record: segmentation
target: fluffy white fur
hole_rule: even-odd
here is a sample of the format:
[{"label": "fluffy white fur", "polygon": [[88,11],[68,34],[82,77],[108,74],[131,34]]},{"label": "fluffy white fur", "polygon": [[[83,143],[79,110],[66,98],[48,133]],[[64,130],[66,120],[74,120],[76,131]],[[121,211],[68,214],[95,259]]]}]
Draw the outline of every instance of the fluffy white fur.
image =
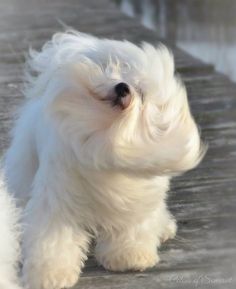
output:
[{"label": "fluffy white fur", "polygon": [[[201,159],[203,151],[197,127],[190,113],[185,87],[175,75],[173,57],[169,50],[162,45],[155,47],[145,43],[140,48],[130,42],[101,39],[76,32],[58,33],[46,44],[40,52],[31,52],[27,80],[26,95],[28,99],[22,110],[14,131],[12,144],[7,154],[5,168],[9,190],[13,192],[21,205],[25,207],[24,220],[25,227],[23,239],[23,279],[27,289],[56,289],[73,286],[77,281],[87,255],[89,243],[92,237],[96,238],[95,254],[98,262],[108,269],[116,271],[135,270],[142,270],[155,265],[158,261],[157,247],[163,241],[176,235],[176,222],[167,209],[165,201],[171,177],[195,167]],[[114,86],[121,82],[128,83],[130,90],[129,98],[130,102],[125,109],[111,104],[114,97]]]},{"label": "fluffy white fur", "polygon": [[0,172],[0,289],[20,289],[17,274],[17,268],[20,257],[19,239],[20,233],[18,222],[19,216],[19,211],[17,210],[13,199],[7,191],[5,186],[5,182],[3,172]]}]

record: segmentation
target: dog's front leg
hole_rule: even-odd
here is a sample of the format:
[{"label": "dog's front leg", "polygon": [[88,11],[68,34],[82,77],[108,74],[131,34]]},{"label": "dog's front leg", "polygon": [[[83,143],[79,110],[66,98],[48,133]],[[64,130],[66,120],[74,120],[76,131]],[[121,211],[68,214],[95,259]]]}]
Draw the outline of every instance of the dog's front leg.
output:
[{"label": "dog's front leg", "polygon": [[160,244],[160,241],[156,233],[155,228],[152,221],[146,220],[148,221],[134,225],[129,225],[121,231],[120,230],[116,230],[108,232],[101,232],[97,239],[97,244],[95,249],[95,253],[97,261],[107,269],[113,271],[124,271],[129,270],[142,271],[146,269],[154,266],[159,260],[157,249]]},{"label": "dog's front leg", "polygon": [[97,243],[95,252],[98,262],[103,265],[106,269],[114,271],[120,271],[133,270],[142,271],[155,265],[159,261],[158,252],[157,250],[161,243],[162,242],[175,236],[177,227],[175,221],[169,211],[167,209],[164,201],[159,204],[154,212],[153,212],[142,221],[137,222],[136,224],[132,224],[127,221],[127,223],[122,230],[118,229],[106,232],[102,231],[101,232],[97,239]]},{"label": "dog's front leg", "polygon": [[23,281],[26,287],[30,289],[54,289],[67,288],[72,286],[77,282],[81,269],[86,258],[86,253],[88,248],[89,236],[79,225],[73,212],[74,208],[74,202],[70,199],[69,185],[64,173],[61,170],[59,175],[54,167],[49,169],[39,168],[35,180],[31,199],[26,207],[24,216],[25,230],[23,236]]}]

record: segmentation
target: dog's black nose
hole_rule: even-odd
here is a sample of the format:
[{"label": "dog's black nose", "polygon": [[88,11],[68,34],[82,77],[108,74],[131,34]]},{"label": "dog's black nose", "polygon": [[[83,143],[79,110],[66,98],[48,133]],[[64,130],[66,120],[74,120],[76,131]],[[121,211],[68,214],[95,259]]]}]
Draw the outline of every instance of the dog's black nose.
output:
[{"label": "dog's black nose", "polygon": [[118,83],[117,86],[116,84],[114,89],[116,94],[118,98],[122,98],[128,95],[129,93],[130,95],[130,90],[128,85],[126,83],[122,82],[120,83]]}]

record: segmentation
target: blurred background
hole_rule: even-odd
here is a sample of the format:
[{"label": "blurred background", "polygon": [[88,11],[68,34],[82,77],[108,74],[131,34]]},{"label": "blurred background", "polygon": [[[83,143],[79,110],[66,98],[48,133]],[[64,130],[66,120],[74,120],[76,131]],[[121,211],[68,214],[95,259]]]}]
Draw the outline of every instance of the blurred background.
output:
[{"label": "blurred background", "polygon": [[115,2],[125,14],[131,17],[137,17],[145,27],[155,30],[159,37],[167,39],[171,44],[175,44],[184,50],[207,63],[213,64],[217,70],[228,75],[231,80],[236,81],[236,0],[156,0],[116,0]]}]

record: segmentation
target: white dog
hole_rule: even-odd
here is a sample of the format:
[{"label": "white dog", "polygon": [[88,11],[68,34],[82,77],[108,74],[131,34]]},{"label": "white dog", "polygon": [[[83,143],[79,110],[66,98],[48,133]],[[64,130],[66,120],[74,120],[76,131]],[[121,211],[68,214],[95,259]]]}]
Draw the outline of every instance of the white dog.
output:
[{"label": "white dog", "polygon": [[155,47],[145,43],[140,49],[132,43],[103,39],[71,31],[57,34],[43,48],[41,52],[31,52],[26,93],[28,100],[23,109],[14,131],[14,138],[6,157],[6,172],[9,190],[15,193],[20,205],[25,206],[24,221],[25,227],[23,239],[23,281],[31,289],[55,289],[73,286],[76,282],[86,259],[91,237],[96,237],[95,255],[98,262],[108,269],[113,271],[142,270],[155,265],[158,261],[157,247],[163,241],[176,235],[176,223],[166,206],[166,194],[168,190],[170,178],[194,167],[198,164],[204,152],[197,127],[190,112],[185,88],[179,79],[175,77],[173,55],[162,45]]},{"label": "white dog", "polygon": [[18,222],[19,216],[19,212],[16,208],[14,201],[10,194],[6,190],[4,176],[2,170],[0,173],[0,289],[19,289],[19,284],[17,274],[17,269],[18,263],[20,259],[20,249],[19,242],[20,232]]}]

